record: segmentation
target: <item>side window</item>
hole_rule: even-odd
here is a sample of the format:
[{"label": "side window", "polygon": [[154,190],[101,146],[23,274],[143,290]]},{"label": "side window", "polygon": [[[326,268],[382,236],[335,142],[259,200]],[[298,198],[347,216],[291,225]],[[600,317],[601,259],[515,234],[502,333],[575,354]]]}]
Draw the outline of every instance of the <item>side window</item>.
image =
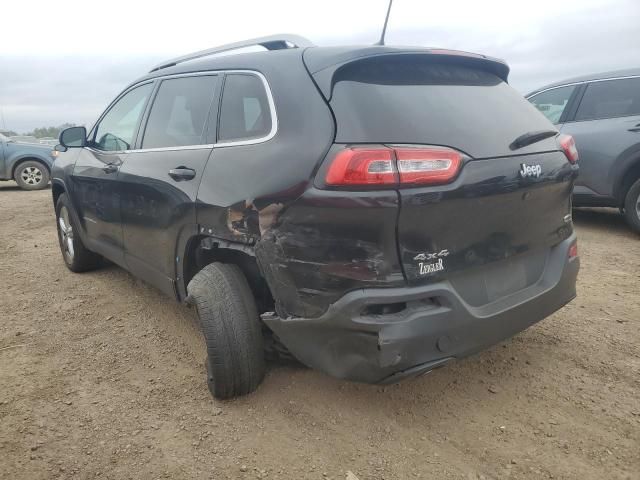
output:
[{"label": "side window", "polygon": [[188,77],[164,80],[161,84],[150,112],[141,148],[157,148],[205,144],[204,135],[218,77],[214,76],[194,76]]},{"label": "side window", "polygon": [[115,103],[102,119],[97,127],[93,147],[106,151],[118,151],[130,149],[132,144],[137,126],[144,109],[147,100],[152,90],[152,84],[150,83],[133,89],[127,93]]},{"label": "side window", "polygon": [[528,99],[548,120],[555,124],[559,123],[561,117],[576,86],[568,86],[551,89],[538,94]]},{"label": "side window", "polygon": [[221,104],[219,132],[218,141],[223,142],[249,140],[267,136],[272,128],[272,120],[267,95],[264,84],[258,76],[247,74],[230,74],[226,76]]},{"label": "side window", "polygon": [[587,87],[577,112],[575,120],[587,120],[640,115],[640,78],[630,78],[626,79],[614,80],[590,83]]}]

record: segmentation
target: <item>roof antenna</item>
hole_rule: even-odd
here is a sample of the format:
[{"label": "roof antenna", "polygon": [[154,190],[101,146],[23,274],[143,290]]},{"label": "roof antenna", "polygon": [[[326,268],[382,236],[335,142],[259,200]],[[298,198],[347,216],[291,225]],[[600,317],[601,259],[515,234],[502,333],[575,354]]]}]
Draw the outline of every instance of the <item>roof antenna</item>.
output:
[{"label": "roof antenna", "polygon": [[385,45],[384,40],[385,42],[385,36],[389,17],[392,6],[393,0],[389,0],[389,3],[387,11],[383,28],[381,36],[378,42],[373,45],[381,45],[381,46]]}]

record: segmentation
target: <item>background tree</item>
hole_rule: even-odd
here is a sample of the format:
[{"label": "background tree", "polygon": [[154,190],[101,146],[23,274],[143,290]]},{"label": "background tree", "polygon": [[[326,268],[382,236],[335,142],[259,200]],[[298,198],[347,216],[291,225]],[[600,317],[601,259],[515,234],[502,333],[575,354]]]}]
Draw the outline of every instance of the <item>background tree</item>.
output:
[{"label": "background tree", "polygon": [[59,126],[55,126],[35,128],[32,132],[25,133],[25,135],[33,136],[37,138],[49,137],[58,138],[61,131],[66,128],[76,126],[74,123],[65,123]]}]

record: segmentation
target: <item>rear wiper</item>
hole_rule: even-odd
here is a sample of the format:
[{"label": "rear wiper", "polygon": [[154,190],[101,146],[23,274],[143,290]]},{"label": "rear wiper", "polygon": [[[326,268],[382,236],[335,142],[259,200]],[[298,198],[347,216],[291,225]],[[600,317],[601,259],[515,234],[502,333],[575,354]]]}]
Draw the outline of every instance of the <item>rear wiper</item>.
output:
[{"label": "rear wiper", "polygon": [[532,144],[554,136],[558,134],[559,132],[555,130],[544,130],[540,131],[528,132],[516,138],[508,147],[512,150],[516,150]]}]

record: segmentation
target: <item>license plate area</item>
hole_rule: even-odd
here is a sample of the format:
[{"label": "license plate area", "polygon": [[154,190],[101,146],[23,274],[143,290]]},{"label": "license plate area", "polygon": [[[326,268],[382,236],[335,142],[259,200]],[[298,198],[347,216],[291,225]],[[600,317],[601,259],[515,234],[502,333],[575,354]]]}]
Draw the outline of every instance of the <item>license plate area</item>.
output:
[{"label": "license plate area", "polygon": [[489,271],[484,273],[484,286],[486,290],[486,299],[488,303],[492,302],[498,299],[527,287],[527,277],[524,264],[518,260],[511,259],[507,261],[488,269]]},{"label": "license plate area", "polygon": [[469,269],[463,272],[458,272],[450,278],[451,284],[466,303],[472,306],[481,306],[491,303],[535,284],[543,274],[549,252],[549,249],[538,249],[537,251],[525,253]]}]

